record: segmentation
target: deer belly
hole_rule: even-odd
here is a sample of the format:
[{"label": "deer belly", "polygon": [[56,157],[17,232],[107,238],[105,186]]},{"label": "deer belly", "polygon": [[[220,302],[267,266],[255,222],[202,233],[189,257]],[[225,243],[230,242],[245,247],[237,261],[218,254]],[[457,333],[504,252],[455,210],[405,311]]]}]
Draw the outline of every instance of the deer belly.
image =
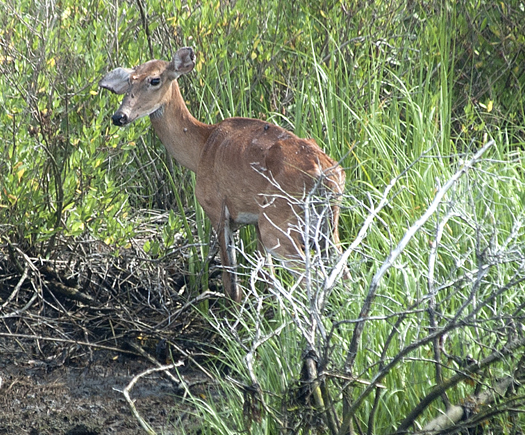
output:
[{"label": "deer belly", "polygon": [[246,212],[239,212],[236,217],[235,215],[234,222],[237,224],[245,225],[248,224],[257,224],[258,220],[258,214]]}]

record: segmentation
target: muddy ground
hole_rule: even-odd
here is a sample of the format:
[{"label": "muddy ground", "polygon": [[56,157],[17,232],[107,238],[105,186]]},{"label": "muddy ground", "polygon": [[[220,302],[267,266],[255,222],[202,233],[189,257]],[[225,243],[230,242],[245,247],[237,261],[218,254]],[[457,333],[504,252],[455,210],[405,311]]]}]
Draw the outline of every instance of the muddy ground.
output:
[{"label": "muddy ground", "polygon": [[[2,384],[0,391],[0,434],[61,435],[95,435],[110,434],[133,435],[146,433],[140,426],[138,420],[134,417],[122,391],[136,375],[153,367],[151,363],[140,357],[117,355],[108,351],[95,351],[90,355],[86,355],[83,362],[43,361],[19,349],[16,342],[3,338],[0,342],[0,375]],[[186,416],[180,411],[183,404],[182,391],[170,380],[158,373],[154,373],[139,380],[130,393],[137,409],[146,422],[161,434],[177,434],[181,424],[187,424]],[[197,372],[192,373],[180,367],[189,383],[197,382],[201,379]]]},{"label": "muddy ground", "polygon": [[[206,397],[211,384],[192,355],[199,354],[204,360],[212,341],[209,330],[190,301],[201,291],[189,292],[183,271],[186,267],[182,248],[175,254],[153,262],[135,240],[127,250],[120,249],[117,254],[98,241],[87,238],[59,240],[53,258],[44,259],[37,253],[26,253],[21,247],[10,243],[0,244],[0,434],[60,435],[145,434],[122,392],[134,377],[149,369],[175,362],[183,364],[172,372],[177,380],[183,374],[186,390]],[[199,422],[192,417],[184,402],[185,389],[160,371],[141,378],[129,393],[139,413],[150,426],[160,434],[179,434],[183,425],[192,433],[199,433]]]}]

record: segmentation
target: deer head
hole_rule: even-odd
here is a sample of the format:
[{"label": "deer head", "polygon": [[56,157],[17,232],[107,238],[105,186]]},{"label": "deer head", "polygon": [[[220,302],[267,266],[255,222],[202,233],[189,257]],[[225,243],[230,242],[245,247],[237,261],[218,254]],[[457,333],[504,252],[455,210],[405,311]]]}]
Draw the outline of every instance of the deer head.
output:
[{"label": "deer head", "polygon": [[107,73],[99,83],[99,86],[107,89],[117,94],[126,94],[119,108],[112,117],[113,123],[118,126],[124,126],[142,117],[161,113],[165,104],[171,97],[171,83],[182,75],[191,71],[195,65],[195,55],[193,49],[189,47],[183,47],[176,52],[172,61],[151,60],[133,69],[125,68],[117,68]]}]

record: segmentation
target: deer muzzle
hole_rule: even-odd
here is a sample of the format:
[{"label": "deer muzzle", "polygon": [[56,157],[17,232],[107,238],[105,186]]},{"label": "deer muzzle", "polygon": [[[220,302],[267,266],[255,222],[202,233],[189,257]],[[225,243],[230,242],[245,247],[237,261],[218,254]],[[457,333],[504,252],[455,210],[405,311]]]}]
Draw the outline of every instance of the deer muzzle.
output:
[{"label": "deer muzzle", "polygon": [[112,117],[112,121],[114,125],[119,126],[125,126],[128,122],[128,116],[124,113],[120,112],[116,112]]}]

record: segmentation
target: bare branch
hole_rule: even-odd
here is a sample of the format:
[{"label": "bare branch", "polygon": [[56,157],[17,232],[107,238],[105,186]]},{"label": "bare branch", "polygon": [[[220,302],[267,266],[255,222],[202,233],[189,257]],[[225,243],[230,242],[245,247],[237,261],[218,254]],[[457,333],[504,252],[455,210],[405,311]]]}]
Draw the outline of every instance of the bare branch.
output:
[{"label": "bare branch", "polygon": [[[359,317],[363,318],[367,316],[380,281],[386,272],[394,263],[404,250],[412,238],[427,221],[436,211],[448,191],[466,171],[467,171],[482,157],[485,152],[496,143],[492,140],[485,144],[482,148],[453,175],[441,189],[437,191],[434,199],[426,211],[407,231],[402,239],[393,251],[389,255],[372,279],[367,296],[365,300]],[[350,373],[357,353],[357,348],[364,326],[364,322],[361,322],[356,325],[347,356],[345,368]]]},{"label": "bare branch", "polygon": [[152,427],[141,417],[135,406],[133,401],[130,396],[130,391],[134,386],[142,377],[147,376],[153,373],[157,372],[162,371],[166,372],[182,364],[180,363],[164,366],[151,368],[141,373],[133,378],[123,391],[118,390],[114,388],[117,391],[121,392],[124,396],[130,407],[132,412],[135,417],[139,422],[142,428],[150,435],[156,435],[156,433]]},{"label": "bare branch", "polygon": [[525,345],[525,337],[512,342],[498,350],[494,351],[487,357],[480,362],[476,362],[466,367],[464,371],[458,373],[445,381],[440,385],[435,386],[431,391],[407,416],[402,422],[395,433],[398,434],[404,434],[407,430],[414,422],[419,415],[438,397],[446,391],[460,382],[471,377],[474,374],[486,367],[509,356],[513,355],[514,351]]},{"label": "bare branch", "polygon": [[515,382],[514,378],[509,376],[497,382],[492,389],[470,398],[464,402],[461,406],[457,405],[451,406],[446,413],[436,418],[423,427],[421,432],[427,435],[435,435],[451,428],[460,421],[464,419],[466,409],[476,409],[494,402],[498,396],[504,396],[509,388]]}]

